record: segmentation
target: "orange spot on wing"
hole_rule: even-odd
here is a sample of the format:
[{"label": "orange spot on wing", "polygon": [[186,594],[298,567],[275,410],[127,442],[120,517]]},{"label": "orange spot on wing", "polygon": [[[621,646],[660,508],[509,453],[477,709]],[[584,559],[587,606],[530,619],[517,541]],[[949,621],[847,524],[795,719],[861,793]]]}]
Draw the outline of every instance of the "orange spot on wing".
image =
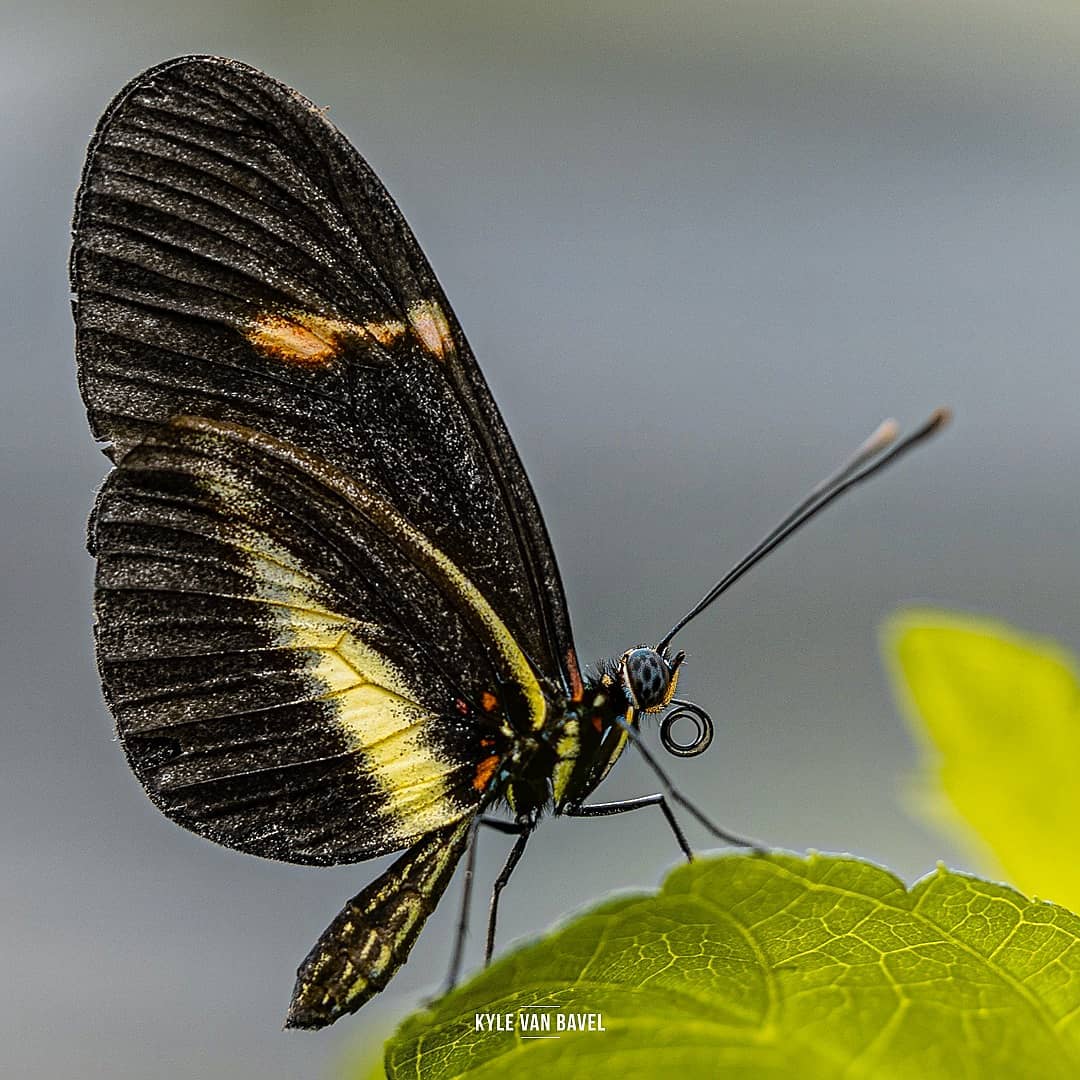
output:
[{"label": "orange spot on wing", "polygon": [[405,327],[402,321],[392,319],[381,322],[367,322],[363,324],[362,329],[373,337],[383,346],[390,346],[404,333]]},{"label": "orange spot on wing", "polygon": [[476,791],[483,791],[486,787],[499,763],[500,759],[499,755],[491,755],[480,762],[476,769],[476,773],[472,785]]},{"label": "orange spot on wing", "polygon": [[410,304],[407,311],[409,321],[425,349],[429,354],[441,360],[454,352],[454,344],[449,325],[445,315],[438,303],[432,300],[422,300]]},{"label": "orange spot on wing", "polygon": [[498,704],[498,700],[494,694],[489,691],[484,691],[482,695],[481,701],[483,708],[486,712],[494,712]]},{"label": "orange spot on wing", "polygon": [[309,312],[298,311],[285,314],[265,313],[253,319],[244,335],[258,351],[273,358],[287,362],[309,365],[323,365],[339,354],[347,337],[371,338],[386,348],[405,332],[405,325],[394,319],[359,323],[320,316]]},{"label": "orange spot on wing", "polygon": [[246,336],[258,351],[282,360],[301,363],[323,364],[337,353],[337,345],[334,335],[323,336],[299,323],[277,315],[267,315],[257,320]]}]

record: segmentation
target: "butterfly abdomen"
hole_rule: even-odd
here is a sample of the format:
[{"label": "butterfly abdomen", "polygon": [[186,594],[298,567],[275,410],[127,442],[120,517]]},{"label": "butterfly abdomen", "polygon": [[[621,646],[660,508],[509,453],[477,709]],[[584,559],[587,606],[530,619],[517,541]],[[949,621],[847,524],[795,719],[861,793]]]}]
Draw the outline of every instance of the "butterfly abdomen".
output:
[{"label": "butterfly abdomen", "polygon": [[425,836],[392,865],[389,870],[345,905],[301,964],[285,1026],[295,1028],[322,1028],[345,1014],[354,1012],[382,989],[406,959],[425,922],[442,896],[469,841],[471,818]]}]

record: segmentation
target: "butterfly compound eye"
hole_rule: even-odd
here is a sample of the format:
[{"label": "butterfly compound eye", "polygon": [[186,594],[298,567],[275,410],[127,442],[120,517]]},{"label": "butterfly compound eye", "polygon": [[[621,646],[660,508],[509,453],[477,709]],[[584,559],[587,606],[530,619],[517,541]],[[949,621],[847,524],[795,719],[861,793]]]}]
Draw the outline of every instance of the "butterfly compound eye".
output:
[{"label": "butterfly compound eye", "polygon": [[628,651],[623,658],[624,681],[637,707],[643,710],[653,709],[666,703],[672,675],[671,668],[666,660],[655,650],[643,647]]}]

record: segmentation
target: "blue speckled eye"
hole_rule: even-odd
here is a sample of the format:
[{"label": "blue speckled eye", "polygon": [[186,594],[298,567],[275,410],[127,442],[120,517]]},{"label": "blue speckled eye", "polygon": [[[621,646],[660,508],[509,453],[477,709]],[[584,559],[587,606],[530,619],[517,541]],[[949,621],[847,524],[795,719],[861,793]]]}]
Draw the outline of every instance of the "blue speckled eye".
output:
[{"label": "blue speckled eye", "polygon": [[622,662],[624,684],[630,693],[637,708],[646,710],[665,704],[671,680],[672,670],[667,660],[654,650],[646,647],[639,647],[625,653]]}]

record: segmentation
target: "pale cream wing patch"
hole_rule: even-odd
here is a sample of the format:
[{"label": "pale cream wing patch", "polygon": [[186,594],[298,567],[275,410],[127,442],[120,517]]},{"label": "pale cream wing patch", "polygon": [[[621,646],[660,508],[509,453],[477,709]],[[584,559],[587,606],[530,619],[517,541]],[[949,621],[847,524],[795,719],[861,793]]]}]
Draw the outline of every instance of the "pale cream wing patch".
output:
[{"label": "pale cream wing patch", "polygon": [[[318,598],[319,585],[291,553],[251,527],[234,524],[230,529],[230,543],[245,554],[254,590],[246,599],[266,604],[275,628],[274,645],[307,654],[306,674],[315,686],[314,698],[329,708],[352,748],[360,754],[358,770],[378,784],[384,796],[383,811],[392,822],[398,839],[405,840],[450,823],[468,810],[457,807],[449,795],[452,777],[461,765],[439,757],[425,738],[425,729],[440,717],[413,700],[405,673],[365,640],[376,628],[331,611]],[[216,485],[220,497],[225,487]]]}]

